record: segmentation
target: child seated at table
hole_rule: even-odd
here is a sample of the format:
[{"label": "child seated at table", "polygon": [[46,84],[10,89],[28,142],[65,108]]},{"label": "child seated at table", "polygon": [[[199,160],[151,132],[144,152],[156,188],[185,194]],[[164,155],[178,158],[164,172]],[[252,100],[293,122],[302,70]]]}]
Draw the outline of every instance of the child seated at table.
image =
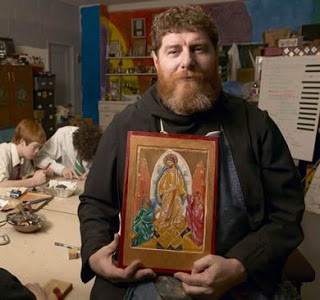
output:
[{"label": "child seated at table", "polygon": [[35,160],[36,166],[42,169],[50,164],[49,170],[58,176],[62,176],[67,179],[78,179],[82,180],[86,178],[101,137],[102,133],[99,127],[91,124],[81,124],[79,127],[75,126],[66,126],[59,128],[56,132],[45,144],[39,153]]},{"label": "child seated at table", "polygon": [[48,299],[45,290],[37,283],[30,283],[23,285],[19,279],[7,270],[3,268],[0,268],[0,291],[1,299],[10,299],[39,300],[44,300]]},{"label": "child seated at table", "polygon": [[8,143],[0,143],[0,187],[33,187],[41,185],[48,181],[48,172],[44,167],[44,170],[39,170],[35,171],[33,165],[32,159],[33,160],[46,140],[46,135],[42,126],[32,119],[27,118],[19,122],[15,129],[15,132],[12,141]]}]

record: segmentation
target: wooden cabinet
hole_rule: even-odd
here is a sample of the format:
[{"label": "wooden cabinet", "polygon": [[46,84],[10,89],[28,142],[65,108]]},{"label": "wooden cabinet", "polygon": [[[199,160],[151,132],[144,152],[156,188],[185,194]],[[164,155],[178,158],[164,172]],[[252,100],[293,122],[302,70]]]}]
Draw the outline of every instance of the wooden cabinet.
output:
[{"label": "wooden cabinet", "polygon": [[33,118],[33,87],[32,68],[29,66],[0,66],[0,127],[9,127],[16,126],[18,122],[24,118],[30,117]]},{"label": "wooden cabinet", "polygon": [[0,127],[9,127],[11,124],[10,119],[9,106],[10,86],[9,73],[7,67],[1,66],[0,67]]}]

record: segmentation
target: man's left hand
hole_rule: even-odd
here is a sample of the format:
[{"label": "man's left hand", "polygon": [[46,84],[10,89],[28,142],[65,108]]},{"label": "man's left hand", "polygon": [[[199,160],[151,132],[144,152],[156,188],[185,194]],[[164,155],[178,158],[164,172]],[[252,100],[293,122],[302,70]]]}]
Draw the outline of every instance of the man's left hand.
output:
[{"label": "man's left hand", "polygon": [[180,272],[175,273],[174,277],[181,280],[186,293],[187,294],[197,299],[206,299],[215,300],[220,298],[225,293],[235,286],[245,281],[247,276],[243,265],[238,259],[227,259],[223,257],[214,255],[208,255],[194,262],[191,274]]}]

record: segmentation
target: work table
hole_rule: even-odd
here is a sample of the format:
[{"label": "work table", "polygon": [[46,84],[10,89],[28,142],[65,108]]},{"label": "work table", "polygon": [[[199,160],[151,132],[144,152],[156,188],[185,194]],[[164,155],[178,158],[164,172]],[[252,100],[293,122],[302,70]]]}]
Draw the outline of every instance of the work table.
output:
[{"label": "work table", "polygon": [[[81,263],[81,259],[69,259],[69,253],[67,248],[54,245],[55,241],[75,246],[81,246],[79,224],[77,213],[79,201],[79,195],[83,189],[84,182],[79,181],[76,193],[70,197],[66,198],[55,197],[38,212],[46,216],[47,220],[45,227],[39,231],[34,233],[23,233],[16,231],[12,225],[8,224],[0,227],[0,235],[6,234],[10,237],[10,244],[0,246],[0,266],[6,269],[16,276],[24,284],[37,282],[43,285],[51,279],[57,279],[72,283],[73,287],[72,291],[67,295],[66,299],[89,299],[91,289],[93,284],[93,280],[86,284],[82,283],[80,277]],[[6,214],[0,211],[0,220],[4,219]]]}]

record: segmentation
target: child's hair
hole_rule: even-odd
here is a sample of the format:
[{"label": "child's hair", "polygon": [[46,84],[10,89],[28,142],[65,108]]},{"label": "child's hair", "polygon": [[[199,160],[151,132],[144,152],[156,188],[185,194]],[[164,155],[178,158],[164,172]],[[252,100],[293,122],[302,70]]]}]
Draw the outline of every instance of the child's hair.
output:
[{"label": "child's hair", "polygon": [[92,124],[88,124],[84,123],[73,133],[73,143],[74,147],[78,152],[80,158],[86,161],[90,161],[94,159],[93,158],[96,152],[100,139],[102,135],[101,129],[99,127]]},{"label": "child's hair", "polygon": [[36,142],[43,145],[46,140],[46,135],[44,130],[42,126],[33,119],[29,118],[28,118],[21,120],[17,126],[16,126],[14,135],[12,139],[12,143],[17,144],[19,144],[22,139],[26,142],[27,145],[33,142]]}]

